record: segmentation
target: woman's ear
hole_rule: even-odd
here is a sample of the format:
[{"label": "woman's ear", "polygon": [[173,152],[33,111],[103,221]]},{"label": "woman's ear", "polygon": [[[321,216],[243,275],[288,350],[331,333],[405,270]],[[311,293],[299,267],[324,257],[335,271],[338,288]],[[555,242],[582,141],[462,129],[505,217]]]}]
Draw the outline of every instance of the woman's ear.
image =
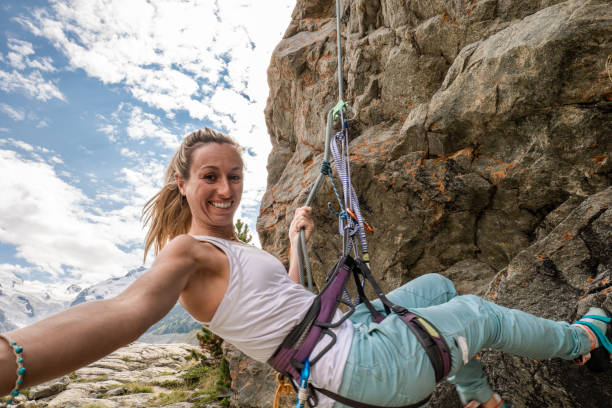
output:
[{"label": "woman's ear", "polygon": [[177,173],[174,174],[175,181],[177,185],[181,195],[185,196],[185,181],[181,175]]}]

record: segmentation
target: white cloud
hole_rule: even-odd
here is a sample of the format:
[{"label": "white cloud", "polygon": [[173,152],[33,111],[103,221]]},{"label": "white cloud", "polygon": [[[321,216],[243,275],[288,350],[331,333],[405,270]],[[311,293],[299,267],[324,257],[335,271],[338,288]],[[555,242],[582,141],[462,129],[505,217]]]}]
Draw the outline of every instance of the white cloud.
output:
[{"label": "white cloud", "polygon": [[132,108],[127,130],[128,137],[134,140],[153,139],[159,139],[162,144],[171,149],[177,149],[179,142],[177,136],[172,132],[162,125],[161,121],[159,118],[152,114],[144,112],[141,108],[136,106]]},{"label": "white cloud", "polygon": [[275,1],[272,7],[269,2],[253,1],[241,1],[221,2],[213,0],[178,2],[163,0],[134,0],[127,3],[121,0],[98,2],[53,0],[52,11],[36,9],[30,17],[22,17],[17,20],[35,34],[49,39],[68,57],[71,65],[106,83],[124,84],[137,99],[170,113],[177,110],[186,110],[194,118],[207,120],[235,131],[235,122],[226,118],[236,114],[238,107],[225,105],[217,106],[213,103],[215,89],[233,93],[235,99],[241,98],[240,93],[247,93],[252,103],[258,104],[258,112],[261,117],[267,94],[266,70],[273,47],[280,39],[289,21],[289,14],[296,0]]},{"label": "white cloud", "polygon": [[142,238],[137,212],[128,206],[116,211],[105,212],[92,206],[92,201],[80,190],[62,180],[51,166],[44,161],[28,159],[14,151],[2,149],[0,153],[0,172],[10,175],[0,179],[0,190],[4,192],[0,197],[0,241],[17,246],[16,256],[22,258],[35,267],[56,276],[68,271],[77,276],[82,275],[82,283],[93,283],[110,276],[117,276],[140,264],[142,251],[125,252],[119,247],[137,244]]},{"label": "white cloud", "polygon": [[27,60],[27,64],[30,68],[35,69],[39,69],[37,70],[48,72],[52,72],[56,71],[56,69],[52,64],[53,60],[49,57],[44,57],[33,60]]},{"label": "white cloud", "polygon": [[21,121],[25,119],[25,113],[21,110],[17,108],[12,107],[9,105],[5,103],[0,103],[0,111],[4,112],[14,120],[17,121]]},{"label": "white cloud", "polygon": [[123,148],[120,150],[120,154],[125,157],[130,158],[134,158],[138,157],[138,154],[134,151],[132,151],[127,148]]},{"label": "white cloud", "polygon": [[33,71],[24,76],[21,73],[14,70],[10,73],[2,70],[0,70],[0,90],[7,92],[22,91],[29,96],[35,98],[44,102],[54,98],[66,101],[65,97],[53,82],[45,80],[39,71]]},{"label": "white cloud", "polygon": [[28,67],[34,69],[47,72],[53,72],[57,69],[52,65],[53,61],[51,57],[44,57],[32,59],[27,56],[35,54],[33,46],[30,42],[25,41],[14,38],[9,38],[7,46],[11,50],[6,57],[9,64],[14,68],[22,71]]},{"label": "white cloud", "polygon": [[[115,125],[106,123],[107,124],[100,125],[96,130],[107,135],[109,139],[113,142],[117,141],[116,134],[117,136],[118,131],[116,126]],[[103,116],[101,119],[99,114],[99,119],[106,120]]]},{"label": "white cloud", "polygon": [[8,48],[12,51],[7,54],[8,62],[15,68],[22,70],[26,68],[26,62],[23,60],[29,55],[34,54],[34,50],[31,43],[13,38],[8,38]]}]

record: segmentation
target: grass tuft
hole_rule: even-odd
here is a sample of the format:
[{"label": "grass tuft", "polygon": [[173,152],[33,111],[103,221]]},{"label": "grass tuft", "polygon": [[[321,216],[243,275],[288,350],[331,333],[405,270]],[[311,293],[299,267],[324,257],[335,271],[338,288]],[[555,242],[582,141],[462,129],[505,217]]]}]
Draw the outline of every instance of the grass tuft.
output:
[{"label": "grass tuft", "polygon": [[155,406],[159,406],[171,404],[185,401],[189,399],[189,393],[184,391],[173,391],[169,393],[161,393],[151,402]]},{"label": "grass tuft", "polygon": [[132,394],[141,393],[153,393],[153,389],[152,387],[148,385],[144,385],[138,382],[132,382],[134,383],[126,384],[125,387],[128,393]]}]

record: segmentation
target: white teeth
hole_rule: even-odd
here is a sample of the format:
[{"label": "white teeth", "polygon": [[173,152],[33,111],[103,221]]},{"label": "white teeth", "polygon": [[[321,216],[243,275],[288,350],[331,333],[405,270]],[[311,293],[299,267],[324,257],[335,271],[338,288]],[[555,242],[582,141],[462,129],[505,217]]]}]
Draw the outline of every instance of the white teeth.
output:
[{"label": "white teeth", "polygon": [[231,206],[231,202],[223,203],[219,203],[211,202],[209,203],[215,207],[225,209],[230,207]]}]

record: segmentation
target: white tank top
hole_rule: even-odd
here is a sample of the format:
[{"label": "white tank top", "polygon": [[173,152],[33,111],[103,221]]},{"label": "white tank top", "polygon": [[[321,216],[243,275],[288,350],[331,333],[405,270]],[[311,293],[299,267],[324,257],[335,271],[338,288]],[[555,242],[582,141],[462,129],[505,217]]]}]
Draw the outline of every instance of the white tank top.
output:
[{"label": "white tank top", "polygon": [[[236,347],[250,357],[265,363],[270,358],[294,326],[301,322],[314,299],[315,295],[290,279],[283,264],[272,255],[251,245],[209,236],[194,236],[195,239],[211,243],[223,251],[229,260],[230,272],[228,288],[211,321],[201,323],[206,327]],[[352,323],[347,319],[343,324],[333,330],[337,337],[337,343],[311,368],[311,381],[315,386],[337,392],[341,383],[344,366],[351,346],[353,330]],[[316,356],[328,342],[327,335],[315,347],[311,355]],[[319,397],[321,406],[331,406],[330,399]],[[337,311],[334,321],[341,316],[341,312]]]}]

